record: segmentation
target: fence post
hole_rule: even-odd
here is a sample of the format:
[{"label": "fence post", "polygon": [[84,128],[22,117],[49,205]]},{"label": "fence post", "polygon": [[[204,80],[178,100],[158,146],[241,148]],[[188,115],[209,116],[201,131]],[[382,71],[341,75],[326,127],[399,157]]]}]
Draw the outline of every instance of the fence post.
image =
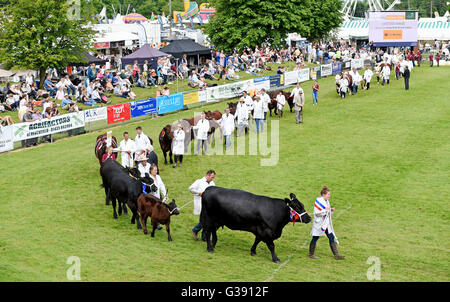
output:
[{"label": "fence post", "polygon": [[91,121],[89,121],[89,133],[91,133]]}]

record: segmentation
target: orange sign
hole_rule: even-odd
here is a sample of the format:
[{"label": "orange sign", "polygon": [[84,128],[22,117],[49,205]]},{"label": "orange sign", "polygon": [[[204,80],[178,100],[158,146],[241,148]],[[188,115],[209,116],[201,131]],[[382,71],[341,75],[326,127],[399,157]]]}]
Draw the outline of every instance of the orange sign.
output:
[{"label": "orange sign", "polygon": [[383,30],[383,40],[402,40],[402,38],[403,30]]},{"label": "orange sign", "polygon": [[395,15],[386,15],[386,20],[405,20],[405,15],[403,14],[399,14]]}]

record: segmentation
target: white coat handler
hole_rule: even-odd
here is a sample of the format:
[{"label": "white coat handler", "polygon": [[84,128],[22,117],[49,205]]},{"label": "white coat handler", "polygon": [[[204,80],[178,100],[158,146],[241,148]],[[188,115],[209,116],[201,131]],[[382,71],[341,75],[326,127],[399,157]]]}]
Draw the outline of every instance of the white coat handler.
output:
[{"label": "white coat handler", "polygon": [[314,220],[311,235],[313,236],[310,243],[309,252],[309,258],[316,259],[320,258],[314,255],[316,243],[320,236],[326,234],[329,240],[330,247],[333,253],[336,260],[341,260],[346,256],[339,254],[335,240],[338,241],[333,228],[331,216],[334,211],[334,208],[331,208],[329,200],[330,196],[330,191],[325,185],[320,192],[321,196],[316,198],[314,206]]}]

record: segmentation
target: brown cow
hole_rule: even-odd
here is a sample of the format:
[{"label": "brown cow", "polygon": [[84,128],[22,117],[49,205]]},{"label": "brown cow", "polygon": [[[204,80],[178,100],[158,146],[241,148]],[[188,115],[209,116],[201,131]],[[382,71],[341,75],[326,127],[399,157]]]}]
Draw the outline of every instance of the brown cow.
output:
[{"label": "brown cow", "polygon": [[[106,151],[107,139],[107,134],[105,133],[103,134],[98,136],[96,142],[94,151],[96,156],[99,161],[100,165],[101,164],[102,158],[104,153],[105,155]],[[115,136],[112,136],[111,146],[114,148],[118,148],[117,140]],[[117,152],[113,152],[117,159]]]},{"label": "brown cow", "polygon": [[155,231],[158,225],[158,223],[166,225],[166,230],[168,234],[168,241],[173,241],[170,232],[170,219],[171,215],[180,215],[174,198],[170,204],[166,204],[156,197],[151,194],[141,194],[138,198],[137,202],[138,204],[138,210],[140,214],[140,218],[143,229],[144,234],[148,233],[146,224],[149,217],[151,218],[152,227],[151,237],[154,237]]}]

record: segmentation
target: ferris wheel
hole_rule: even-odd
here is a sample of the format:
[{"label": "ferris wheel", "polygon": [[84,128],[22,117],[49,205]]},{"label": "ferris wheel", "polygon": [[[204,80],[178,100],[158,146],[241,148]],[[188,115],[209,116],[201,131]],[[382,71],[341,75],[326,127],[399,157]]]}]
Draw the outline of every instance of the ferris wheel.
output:
[{"label": "ferris wheel", "polygon": [[[387,11],[392,10],[392,9],[396,4],[400,4],[402,0],[391,0],[393,1],[385,0],[366,0],[369,6],[369,10],[372,11]],[[345,19],[350,20],[354,15],[357,3],[357,2],[361,0],[343,0],[343,6],[341,12],[344,16]]]}]

